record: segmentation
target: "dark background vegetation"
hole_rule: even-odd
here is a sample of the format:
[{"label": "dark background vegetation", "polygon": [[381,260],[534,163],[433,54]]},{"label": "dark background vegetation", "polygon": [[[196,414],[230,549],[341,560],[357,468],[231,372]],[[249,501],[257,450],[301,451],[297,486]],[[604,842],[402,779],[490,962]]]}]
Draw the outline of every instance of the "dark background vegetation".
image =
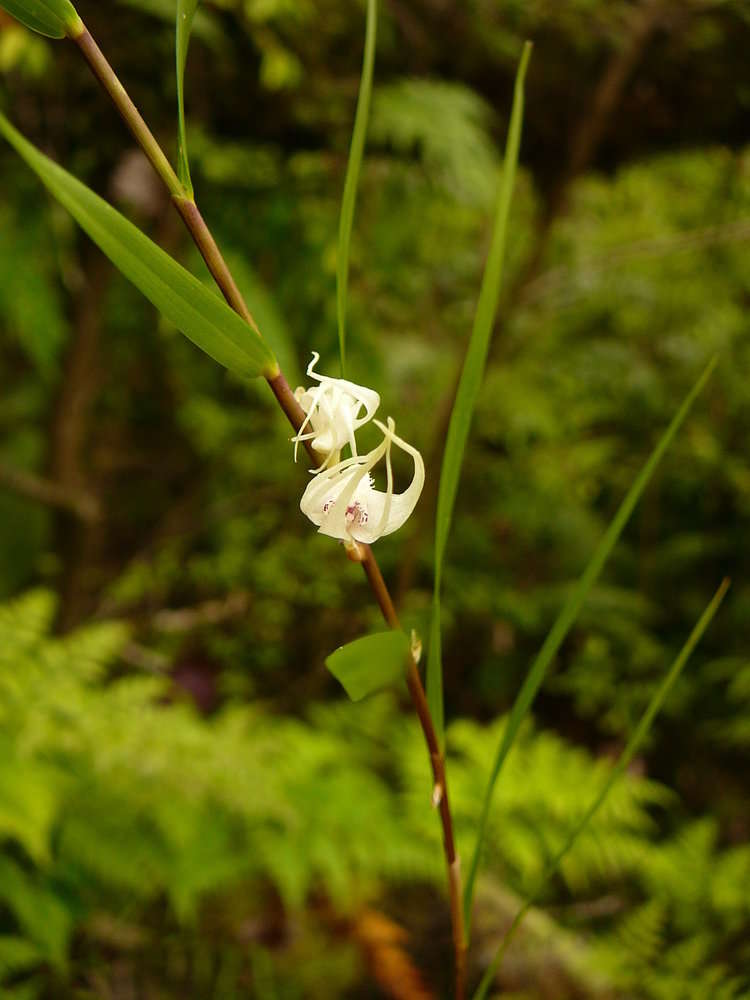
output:
[{"label": "dark background vegetation", "polygon": [[[546,631],[641,464],[706,361],[718,352],[718,368],[650,487],[561,653],[500,785],[476,912],[472,975],[476,978],[523,895],[592,795],[722,575],[734,581],[728,600],[670,699],[640,760],[564,865],[503,966],[497,986],[505,997],[737,998],[750,996],[750,659],[750,466],[750,256],[750,7],[742,0],[382,0],[375,98],[354,231],[349,316],[351,378],[377,388],[400,433],[424,452],[429,480],[409,525],[376,548],[407,623],[425,633],[431,592],[431,538],[441,446],[481,276],[517,57],[524,37],[535,40],[503,303],[470,444],[446,566],[445,659],[451,773],[462,854],[466,859],[499,726]],[[437,823],[430,809],[426,757],[407,704],[387,695],[351,707],[323,666],[329,651],[379,624],[363,579],[331,540],[316,536],[297,508],[307,473],[293,463],[289,432],[264,385],[242,386],[159,320],[4,146],[0,151],[0,959],[4,997],[420,997],[448,995],[449,936]],[[316,349],[323,370],[336,375],[335,272],[338,213],[361,62],[364,4],[335,0],[219,0],[201,5],[185,84],[196,196],[293,385]],[[197,273],[204,273],[168,201],[72,45],[34,38],[0,13],[0,100],[31,140],[117,205]],[[172,0],[81,0],[78,10],[166,149],[175,150]]]}]

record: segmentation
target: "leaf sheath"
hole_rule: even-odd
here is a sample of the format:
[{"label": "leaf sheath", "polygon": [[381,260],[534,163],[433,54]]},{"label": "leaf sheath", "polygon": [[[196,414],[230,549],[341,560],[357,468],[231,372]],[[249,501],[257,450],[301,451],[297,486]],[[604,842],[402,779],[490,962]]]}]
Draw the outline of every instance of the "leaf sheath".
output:
[{"label": "leaf sheath", "polygon": [[474,410],[479,393],[501,290],[508,221],[519,153],[523,115],[524,81],[532,46],[530,42],[525,42],[517,73],[503,169],[490,250],[485,269],[472,331],[451,416],[441,471],[436,517],[434,586],[427,673],[427,695],[431,713],[442,743],[443,735],[443,702],[441,632],[441,596],[443,564],[465,450]]}]

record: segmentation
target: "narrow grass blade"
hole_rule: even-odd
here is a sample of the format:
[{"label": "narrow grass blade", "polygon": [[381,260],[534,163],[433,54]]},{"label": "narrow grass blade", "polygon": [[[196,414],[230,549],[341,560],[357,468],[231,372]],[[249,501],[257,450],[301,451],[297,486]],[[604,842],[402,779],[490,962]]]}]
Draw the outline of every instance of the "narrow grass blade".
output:
[{"label": "narrow grass blade", "polygon": [[661,709],[674,684],[716,613],[730,585],[730,580],[724,579],[655,693],[623,751],[600,791],[579,821],[570,832],[567,839],[546,868],[535,890],[524,903],[511,924],[496,955],[475,992],[473,1000],[483,1000],[501,963],[503,957],[522,920],[538,898],[544,886],[556,872],[562,861],[604,802],[612,788],[622,775],[643,742],[656,716]]},{"label": "narrow grass blade", "polygon": [[184,101],[184,77],[191,32],[195,15],[199,0],[178,0],[176,16],[176,65],[178,108],[178,176],[186,191],[189,198],[193,198],[193,188],[191,180],[187,148]]},{"label": "narrow grass blade", "polygon": [[488,818],[493,794],[498,777],[523,720],[531,706],[548,668],[577,617],[586,598],[619,538],[634,508],[656,468],[711,374],[718,359],[713,358],[689,393],[654,449],[625,497],[577,584],[553,625],[540,651],[531,666],[510,713],[491,772],[483,804],[476,841],[464,893],[465,925],[470,928],[471,906],[479,861],[486,836]]},{"label": "narrow grass blade", "polygon": [[367,13],[365,46],[360,86],[341,209],[339,229],[337,271],[337,312],[341,373],[344,378],[346,355],[346,313],[350,246],[356,196],[365,143],[372,91],[376,40],[377,12],[377,0],[367,0]]},{"label": "narrow grass blade", "polygon": [[83,25],[73,5],[67,0],[0,0],[0,8],[5,10],[28,28],[50,38],[62,38],[66,35],[76,37],[82,33]]},{"label": "narrow grass blade", "polygon": [[523,117],[524,81],[532,46],[531,42],[525,42],[517,73],[503,169],[490,250],[485,269],[472,331],[451,416],[442,465],[437,506],[435,543],[434,588],[426,682],[428,703],[438,736],[442,744],[444,723],[442,679],[441,626],[441,594],[443,561],[453,513],[465,448],[484,372],[488,350],[500,296],[508,221],[519,153]]},{"label": "narrow grass blade", "polygon": [[81,227],[119,269],[152,303],[168,319],[186,336],[217,361],[240,376],[252,378],[261,375],[273,377],[278,373],[278,365],[269,348],[229,306],[100,197],[40,152],[17,132],[0,113],[0,133],[19,154],[56,199],[69,211]]}]

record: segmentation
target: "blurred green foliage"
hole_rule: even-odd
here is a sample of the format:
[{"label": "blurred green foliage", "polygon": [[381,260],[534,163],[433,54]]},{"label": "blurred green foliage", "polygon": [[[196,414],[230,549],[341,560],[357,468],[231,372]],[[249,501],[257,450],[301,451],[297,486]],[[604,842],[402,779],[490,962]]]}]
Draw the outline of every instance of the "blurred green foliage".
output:
[{"label": "blurred green foliage", "polygon": [[[442,425],[472,320],[488,237],[500,143],[521,39],[535,39],[503,310],[470,441],[445,572],[444,612],[450,782],[461,850],[466,859],[501,721],[545,633],[648,452],[708,357],[719,352],[719,368],[656,477],[565,647],[499,786],[475,923],[479,963],[585,806],[721,576],[734,578],[727,604],[678,684],[635,774],[619,787],[548,891],[549,917],[534,912],[500,984],[512,996],[564,996],[747,997],[750,678],[748,301],[750,296],[750,153],[746,146],[748,17],[744,2],[396,2],[383,6],[372,119],[350,255],[348,377],[375,386],[402,433],[438,468]],[[334,648],[381,625],[364,582],[331,541],[312,534],[297,507],[307,472],[292,465],[289,435],[263,385],[246,390],[155,317],[4,148],[0,150],[0,655],[0,961],[6,996],[388,997],[375,961],[356,934],[358,913],[373,905],[411,930],[410,955],[437,993],[449,982],[442,864],[424,750],[407,706],[380,696],[351,707],[323,666]],[[294,385],[314,348],[336,373],[335,269],[338,214],[361,58],[364,4],[225,0],[200,5],[185,82],[191,165],[198,200],[241,285],[265,300],[257,318]],[[68,44],[51,45],[0,19],[0,102],[26,135],[123,210],[198,275],[208,278],[115,115]],[[80,12],[167,149],[176,150],[172,0],[81,3]],[[430,546],[436,484],[428,485],[414,519],[377,551],[407,624],[425,633],[432,585]],[[590,135],[603,82],[634,51],[623,85],[598,137]]]},{"label": "blurred green foliage", "polygon": [[[118,653],[127,652],[128,630],[121,624],[90,625],[61,639],[47,638],[55,599],[39,590],[0,608],[0,683],[3,741],[0,902],[7,913],[0,951],[5,979],[29,971],[42,992],[40,964],[57,996],[67,996],[66,981],[94,989],[109,949],[122,950],[129,964],[146,963],[165,929],[186,948],[197,933],[213,959],[203,980],[169,965],[163,970],[167,987],[215,997],[220,967],[231,968],[238,995],[254,981],[245,946],[264,943],[278,905],[291,916],[317,897],[322,931],[336,941],[337,927],[383,885],[442,880],[436,825],[426,803],[429,771],[418,727],[385,695],[352,706],[311,702],[300,719],[271,717],[262,706],[231,701],[209,719],[202,718],[166,675],[113,671]],[[716,960],[726,935],[741,928],[749,910],[743,884],[750,875],[750,846],[716,852],[714,825],[703,820],[660,842],[654,816],[673,804],[673,795],[656,782],[633,776],[618,786],[562,867],[560,885],[550,889],[551,900],[566,891],[579,896],[601,887],[625,894],[590,958],[595,974],[627,987],[663,949],[668,927],[675,937],[665,968],[654,967],[652,996],[662,996],[665,981],[682,996],[696,973],[729,983]],[[606,773],[607,765],[552,735],[527,729],[511,759],[493,814],[489,871],[517,892],[533,884]],[[454,800],[460,840],[469,846],[477,802],[502,722],[487,729],[465,719],[449,728]],[[283,969],[297,947],[289,940],[272,968],[289,996],[327,996],[357,976],[359,961],[343,963],[336,949],[322,980],[308,985],[304,968]],[[571,971],[585,980],[587,966],[569,957]],[[505,915],[490,899],[483,904],[496,921]],[[636,939],[625,955],[620,943],[627,936]],[[687,860],[694,878],[682,877]]]}]

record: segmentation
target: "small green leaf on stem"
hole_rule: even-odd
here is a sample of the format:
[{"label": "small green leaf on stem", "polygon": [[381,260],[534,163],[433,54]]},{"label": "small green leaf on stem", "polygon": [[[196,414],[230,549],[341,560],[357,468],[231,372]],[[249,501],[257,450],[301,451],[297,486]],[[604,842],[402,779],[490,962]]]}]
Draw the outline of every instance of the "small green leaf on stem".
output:
[{"label": "small green leaf on stem", "polygon": [[557,871],[562,861],[603,804],[612,788],[622,775],[645,739],[652,724],[688,660],[716,613],[730,585],[730,580],[724,579],[652,698],[617,762],[610,772],[601,789],[544,871],[535,890],[524,903],[511,924],[493,961],[486,971],[472,1000],[483,1000],[501,963],[503,957],[523,918],[539,896],[544,886]]},{"label": "small green leaf on stem", "polygon": [[337,265],[337,311],[341,372],[341,377],[345,376],[346,331],[345,330],[350,246],[356,196],[365,142],[372,91],[376,40],[377,10],[377,0],[367,0],[367,14],[365,47],[359,93],[341,208]]},{"label": "small green leaf on stem", "polygon": [[529,670],[519,693],[515,700],[495,758],[485,794],[476,840],[464,893],[464,911],[468,933],[474,888],[479,862],[486,835],[491,802],[498,777],[524,718],[531,707],[548,669],[561,645],[577,618],[585,600],[596,581],[656,468],[714,369],[718,358],[713,358],[690,391],[673,419],[659,440],[621,504],[578,582],[553,625]]},{"label": "small green leaf on stem", "polygon": [[278,372],[278,366],[270,349],[233,310],[110,205],[34,147],[0,113],[0,132],[37,175],[50,192],[70,213],[81,227],[113,263],[177,329],[218,362],[242,377],[270,376]]},{"label": "small green leaf on stem", "polygon": [[199,0],[178,0],[176,16],[176,61],[178,112],[178,176],[189,197],[193,198],[193,188],[191,179],[187,149],[184,98],[184,77],[191,32],[195,15]]},{"label": "small green leaf on stem", "polygon": [[67,0],[0,0],[0,8],[4,9],[28,28],[47,37],[59,39],[68,36],[74,38],[84,32],[84,25],[72,4]]},{"label": "small green leaf on stem", "polygon": [[400,629],[366,636],[340,647],[326,658],[326,666],[342,685],[352,701],[358,701],[370,694],[396,683],[405,677],[405,668],[409,654],[410,640]]},{"label": "small green leaf on stem", "polygon": [[472,331],[451,416],[441,470],[436,520],[433,609],[431,620],[426,683],[429,707],[441,744],[443,739],[443,714],[441,631],[441,592],[443,563],[467,439],[484,372],[488,350],[500,296],[508,221],[520,146],[524,97],[524,81],[532,46],[528,40],[524,46],[516,77],[513,103],[507,139],[505,157],[489,255],[486,264]]}]

